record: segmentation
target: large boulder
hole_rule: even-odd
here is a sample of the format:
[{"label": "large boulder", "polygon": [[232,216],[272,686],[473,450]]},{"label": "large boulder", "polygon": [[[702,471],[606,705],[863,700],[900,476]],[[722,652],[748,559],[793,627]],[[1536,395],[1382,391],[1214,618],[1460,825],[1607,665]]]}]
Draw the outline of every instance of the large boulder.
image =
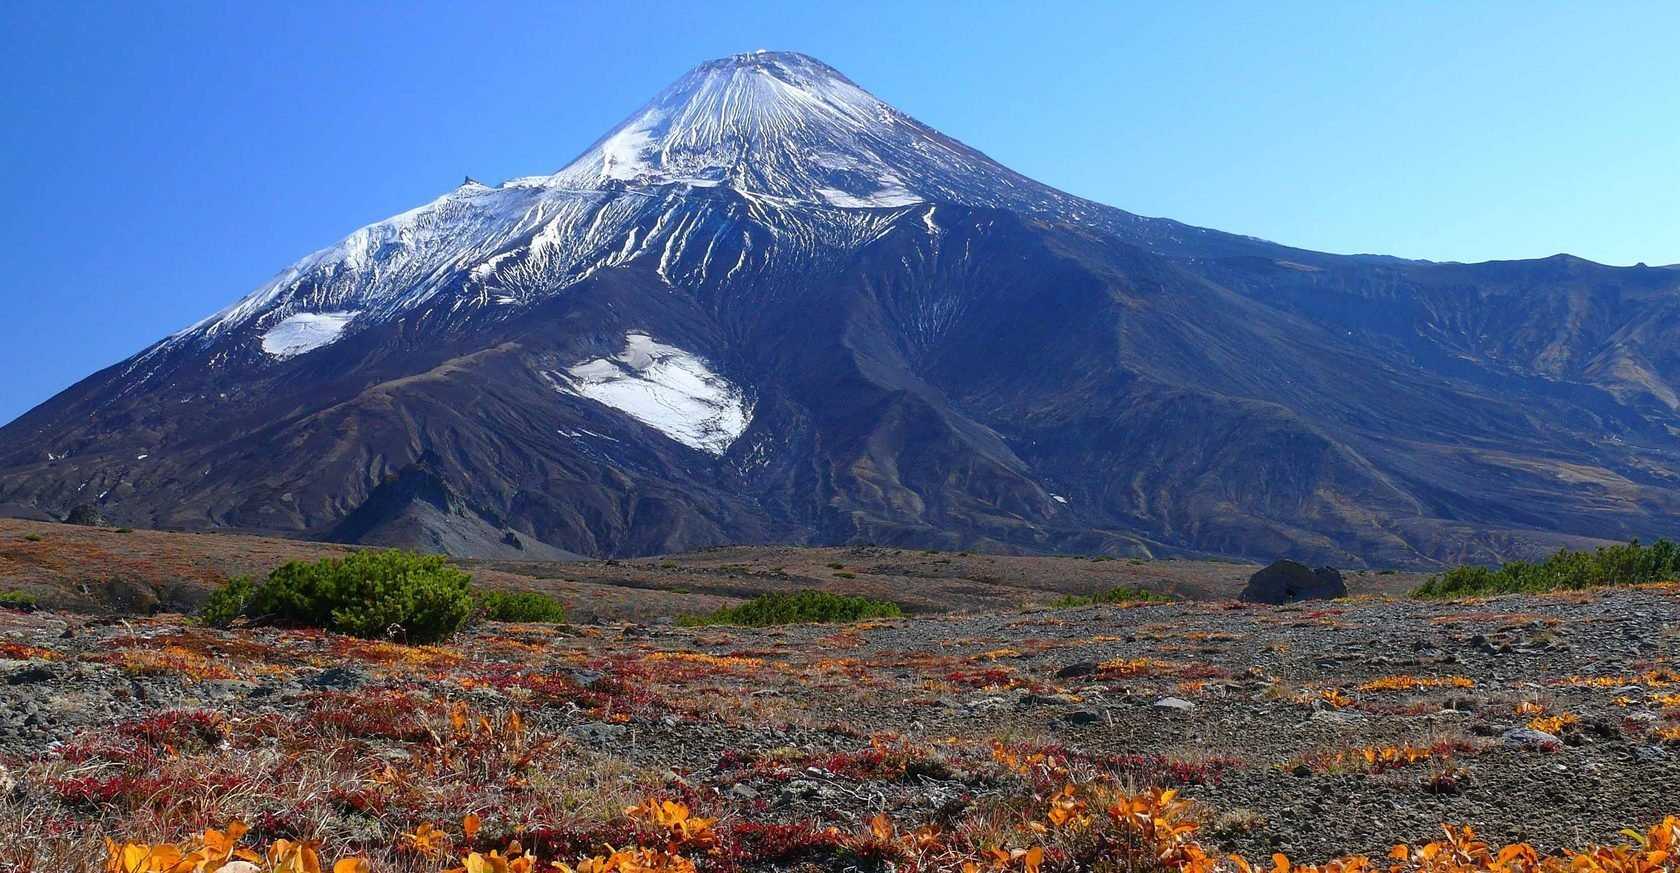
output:
[{"label": "large boulder", "polygon": [[96,505],[88,503],[78,505],[71,509],[65,520],[67,524],[98,527],[109,527],[109,522]]},{"label": "large boulder", "polygon": [[1280,559],[1254,574],[1240,595],[1242,601],[1271,604],[1283,604],[1307,600],[1330,599],[1347,596],[1347,588],[1340,573],[1332,567],[1322,567],[1314,570],[1297,561]]}]

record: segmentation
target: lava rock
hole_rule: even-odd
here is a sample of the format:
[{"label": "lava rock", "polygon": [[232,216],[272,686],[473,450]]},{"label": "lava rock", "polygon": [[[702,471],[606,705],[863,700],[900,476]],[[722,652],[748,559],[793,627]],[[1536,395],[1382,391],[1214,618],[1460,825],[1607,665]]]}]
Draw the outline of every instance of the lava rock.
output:
[{"label": "lava rock", "polygon": [[1554,748],[1561,745],[1561,741],[1556,735],[1523,726],[1505,731],[1502,735],[1502,740],[1506,746],[1529,748]]},{"label": "lava rock", "polygon": [[580,741],[597,743],[608,742],[618,739],[626,730],[625,726],[599,722],[590,722],[570,727],[566,733],[573,738]]},{"label": "lava rock", "polygon": [[1095,674],[1099,669],[1098,663],[1093,661],[1082,661],[1073,663],[1063,667],[1055,674],[1057,678],[1076,678]]},{"label": "lava rock", "polygon": [[304,684],[315,687],[343,690],[351,690],[359,688],[367,684],[371,680],[366,672],[351,666],[336,666],[324,670],[304,681]]},{"label": "lava rock", "polygon": [[1312,713],[1309,721],[1325,723],[1337,726],[1351,726],[1364,724],[1369,718],[1361,713],[1342,710],[1320,710]]},{"label": "lava rock", "polygon": [[1299,562],[1287,559],[1280,559],[1254,574],[1239,596],[1242,601],[1277,605],[1308,600],[1331,599],[1345,597],[1348,592],[1341,574],[1332,567],[1322,567],[1314,570]]},{"label": "lava rock", "polygon": [[1101,714],[1093,710],[1082,709],[1068,712],[1061,715],[1061,721],[1071,725],[1083,725],[1094,724],[1102,720]]},{"label": "lava rock", "polygon": [[5,674],[5,683],[9,685],[30,685],[50,682],[56,679],[57,675],[54,670],[47,666],[38,664],[25,664]]},{"label": "lava rock", "polygon": [[71,509],[65,519],[66,524],[96,527],[110,527],[110,522],[93,503],[84,503],[76,506]]}]

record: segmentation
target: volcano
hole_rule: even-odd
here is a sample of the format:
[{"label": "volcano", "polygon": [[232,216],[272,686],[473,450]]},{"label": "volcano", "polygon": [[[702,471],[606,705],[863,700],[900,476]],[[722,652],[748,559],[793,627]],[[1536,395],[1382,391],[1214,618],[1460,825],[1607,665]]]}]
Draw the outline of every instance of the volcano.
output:
[{"label": "volcano", "polygon": [[626,556],[752,543],[846,544],[1155,556],[1214,554],[1360,567],[1502,560],[1607,539],[1680,534],[1680,269],[1603,266],[1572,257],[1466,264],[1324,254],[1126,212],[1040,185],[887,105],[824,63],[797,53],[757,52],[701,63],[555,173],[460,187],[305,257],[230,307],[84,380],[0,430],[0,506],[61,516],[90,503],[115,524],[183,529],[236,529],[501,557]]}]

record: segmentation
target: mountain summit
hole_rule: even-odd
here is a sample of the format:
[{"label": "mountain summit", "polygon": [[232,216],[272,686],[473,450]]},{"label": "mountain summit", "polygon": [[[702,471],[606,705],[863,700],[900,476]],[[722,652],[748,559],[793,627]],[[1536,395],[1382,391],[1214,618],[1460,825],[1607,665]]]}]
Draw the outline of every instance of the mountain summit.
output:
[{"label": "mountain summit", "polygon": [[179,528],[237,528],[507,557],[646,554],[726,543],[841,543],[1122,554],[1291,555],[1314,563],[1415,565],[1524,556],[1559,545],[1680,532],[1680,272],[1667,268],[1610,268],[1571,258],[1465,265],[1314,253],[1095,204],[1025,178],[882,102],[826,64],[798,53],[754,52],[698,65],[557,172],[489,186],[472,181],[305,257],[226,309],[81,382],[0,430],[0,505],[61,515],[88,505],[118,523]]},{"label": "mountain summit", "polygon": [[650,185],[679,183],[705,187],[723,185],[748,196],[839,207],[895,207],[942,201],[1001,207],[1022,200],[1022,190],[1043,188],[885,104],[824,63],[800,53],[758,51],[708,62],[696,67],[603,137],[568,167],[547,178],[515,181],[594,190],[618,182]]}]

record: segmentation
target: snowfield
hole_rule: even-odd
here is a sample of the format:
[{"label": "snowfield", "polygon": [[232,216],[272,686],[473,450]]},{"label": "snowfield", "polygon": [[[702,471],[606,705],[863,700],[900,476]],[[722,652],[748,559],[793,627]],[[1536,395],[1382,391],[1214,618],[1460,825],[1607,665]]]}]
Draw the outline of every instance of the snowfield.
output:
[{"label": "snowfield", "polygon": [[738,387],[711,371],[700,358],[680,348],[655,341],[645,333],[628,332],[623,350],[613,357],[590,360],[567,369],[572,392],[618,410],[692,448],[721,456],[750,424],[752,411]]},{"label": "snowfield", "polygon": [[262,335],[261,344],[264,352],[278,359],[286,359],[307,353],[330,344],[338,339],[358,312],[297,313],[284,319]]}]

